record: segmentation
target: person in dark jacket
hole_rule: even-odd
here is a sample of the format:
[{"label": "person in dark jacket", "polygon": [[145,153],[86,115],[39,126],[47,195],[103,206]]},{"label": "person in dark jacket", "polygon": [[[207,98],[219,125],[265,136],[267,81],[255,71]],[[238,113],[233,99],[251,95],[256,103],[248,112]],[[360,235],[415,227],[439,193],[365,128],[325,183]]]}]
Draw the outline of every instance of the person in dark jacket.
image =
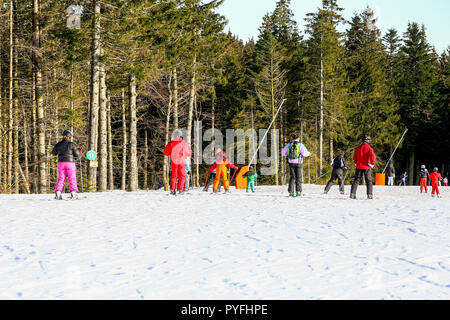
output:
[{"label": "person in dark jacket", "polygon": [[339,151],[338,156],[336,157],[332,160],[331,165],[333,167],[331,177],[326,186],[323,194],[327,194],[337,178],[338,181],[340,194],[344,194],[344,180],[343,178],[344,174],[344,170],[348,170],[349,169],[346,164],[344,158],[344,153],[343,151]]},{"label": "person in dark jacket", "polygon": [[372,175],[371,170],[374,166],[376,161],[376,157],[374,152],[372,148],[369,144],[371,141],[371,137],[366,135],[363,138],[363,143],[356,149],[354,153],[353,160],[356,166],[356,170],[353,182],[351,188],[350,199],[356,199],[356,194],[357,188],[360,183],[363,175],[365,180],[367,189],[367,195],[368,199],[373,199],[373,194]]},{"label": "person in dark jacket", "polygon": [[63,134],[62,140],[55,145],[52,151],[52,155],[58,156],[58,163],[57,167],[58,171],[58,179],[55,188],[56,199],[62,200],[61,193],[64,188],[66,178],[69,180],[69,187],[71,198],[75,198],[78,192],[76,173],[76,159],[80,158],[81,154],[75,143],[71,141],[72,135],[71,131],[65,130]]},{"label": "person in dark jacket", "polygon": [[422,194],[424,189],[426,194],[427,192],[427,184],[429,176],[429,173],[425,165],[421,165],[421,169],[419,174],[420,182],[420,191]]}]

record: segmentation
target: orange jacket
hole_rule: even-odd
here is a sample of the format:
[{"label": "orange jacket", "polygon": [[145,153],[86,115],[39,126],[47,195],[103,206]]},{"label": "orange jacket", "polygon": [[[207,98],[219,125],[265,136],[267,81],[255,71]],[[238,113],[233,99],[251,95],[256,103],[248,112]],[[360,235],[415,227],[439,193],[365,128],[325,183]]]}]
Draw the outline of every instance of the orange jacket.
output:
[{"label": "orange jacket", "polygon": [[224,166],[231,168],[232,168],[236,170],[239,168],[228,162],[226,158],[220,158],[222,159],[218,159],[215,163],[214,162],[211,166],[207,174],[211,173],[213,170],[220,166],[226,165]]}]

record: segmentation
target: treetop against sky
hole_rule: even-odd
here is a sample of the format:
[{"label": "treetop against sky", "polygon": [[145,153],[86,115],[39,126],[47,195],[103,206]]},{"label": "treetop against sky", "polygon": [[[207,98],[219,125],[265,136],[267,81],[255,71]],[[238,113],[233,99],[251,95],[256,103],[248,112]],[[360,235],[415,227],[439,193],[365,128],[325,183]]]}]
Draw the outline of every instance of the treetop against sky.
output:
[{"label": "treetop against sky", "polygon": [[[425,25],[429,43],[434,46],[440,55],[449,45],[450,20],[448,14],[450,10],[450,0],[433,0],[429,1],[417,0],[339,0],[338,5],[344,9],[342,13],[343,17],[348,20],[356,13],[361,13],[366,6],[370,6],[378,19],[377,25],[384,35],[389,28],[395,28],[401,36],[406,30],[409,21]],[[265,14],[274,10],[277,0],[225,0],[218,11],[228,19],[228,24],[226,28],[245,42],[251,38],[257,39],[258,29]],[[314,12],[321,6],[323,0],[291,0],[291,8],[293,12],[301,33],[304,34],[305,23],[304,19],[307,13]],[[348,24],[342,27],[342,31],[349,28]]]}]

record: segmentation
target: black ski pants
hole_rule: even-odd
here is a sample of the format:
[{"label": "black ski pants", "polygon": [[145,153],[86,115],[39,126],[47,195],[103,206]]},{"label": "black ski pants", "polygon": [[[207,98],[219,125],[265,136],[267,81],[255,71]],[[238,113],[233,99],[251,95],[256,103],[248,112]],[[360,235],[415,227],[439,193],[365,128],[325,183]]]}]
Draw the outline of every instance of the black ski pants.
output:
[{"label": "black ski pants", "polygon": [[[205,185],[204,189],[206,192],[211,184],[212,184],[216,177],[216,174],[214,173],[210,173],[208,177]],[[220,183],[219,185],[219,191],[220,189]]]},{"label": "black ski pants", "polygon": [[339,191],[342,192],[344,192],[344,180],[343,178],[344,174],[344,170],[341,168],[337,169],[333,169],[332,173],[331,178],[328,182],[325,188],[325,192],[328,192],[332,186],[337,178],[339,186]]},{"label": "black ski pants", "polygon": [[295,192],[302,192],[302,178],[301,174],[302,168],[302,164],[290,163],[289,162],[290,175],[290,179],[288,192],[290,193]]},{"label": "black ski pants", "polygon": [[360,184],[363,177],[364,177],[367,189],[367,195],[373,195],[373,191],[372,176],[371,169],[356,169],[356,170],[353,182],[351,188],[351,194],[356,194],[357,189],[359,184]]}]

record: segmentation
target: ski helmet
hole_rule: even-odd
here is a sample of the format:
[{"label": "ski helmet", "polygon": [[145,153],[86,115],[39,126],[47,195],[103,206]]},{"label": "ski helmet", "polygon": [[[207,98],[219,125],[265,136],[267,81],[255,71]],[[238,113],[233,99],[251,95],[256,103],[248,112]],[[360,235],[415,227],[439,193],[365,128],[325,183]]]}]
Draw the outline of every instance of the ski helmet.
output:
[{"label": "ski helmet", "polygon": [[365,142],[371,142],[371,137],[368,135],[364,135],[362,141]]},{"label": "ski helmet", "polygon": [[421,169],[425,169],[427,167],[425,165],[421,165]]},{"label": "ski helmet", "polygon": [[63,136],[72,138],[72,132],[68,130],[66,130],[63,132]]},{"label": "ski helmet", "polygon": [[438,171],[438,168],[436,167],[434,167],[433,171],[436,172]]},{"label": "ski helmet", "polygon": [[178,129],[177,129],[173,131],[172,136],[172,140],[176,139],[177,138],[182,138],[183,134],[182,130]]}]

